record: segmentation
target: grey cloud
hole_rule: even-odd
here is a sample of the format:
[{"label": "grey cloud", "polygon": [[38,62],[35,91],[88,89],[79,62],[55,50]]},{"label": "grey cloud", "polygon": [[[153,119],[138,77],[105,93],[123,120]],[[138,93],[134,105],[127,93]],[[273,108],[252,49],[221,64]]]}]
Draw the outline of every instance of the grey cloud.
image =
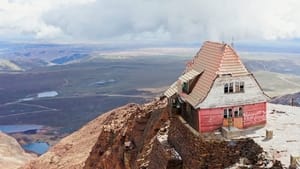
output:
[{"label": "grey cloud", "polygon": [[[73,40],[83,40],[104,41],[108,40],[117,41],[176,41],[196,41],[208,39],[211,40],[228,40],[233,37],[238,40],[281,39],[290,39],[299,38],[300,34],[300,21],[297,20],[300,16],[300,12],[297,8],[300,4],[300,2],[295,0],[288,0],[284,1],[276,0],[254,0],[250,1],[242,0],[189,0],[185,1],[179,0],[97,0],[86,3],[65,5],[58,5],[41,14],[42,23],[51,28],[56,30],[56,39],[63,39],[67,37]],[[47,39],[47,36],[42,37]]]}]

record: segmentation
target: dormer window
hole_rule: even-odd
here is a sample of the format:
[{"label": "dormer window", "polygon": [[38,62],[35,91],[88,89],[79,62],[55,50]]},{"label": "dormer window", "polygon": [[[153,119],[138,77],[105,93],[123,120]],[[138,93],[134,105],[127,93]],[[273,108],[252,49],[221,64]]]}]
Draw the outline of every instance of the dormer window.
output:
[{"label": "dormer window", "polygon": [[224,92],[225,94],[232,93],[239,93],[244,92],[244,82],[231,82],[229,83],[225,83],[224,86]]},{"label": "dormer window", "polygon": [[180,84],[179,82],[180,87],[178,87],[182,90],[179,92],[182,92],[186,94],[190,94],[192,91],[201,74],[204,71],[199,72],[195,70],[194,71],[193,69],[189,71],[184,74],[180,77],[179,76]]},{"label": "dormer window", "polygon": [[234,91],[233,82],[229,83],[226,83],[224,86],[224,93],[233,93]]},{"label": "dormer window", "polygon": [[183,82],[182,85],[182,92],[186,93],[190,93],[189,92],[188,86],[189,87],[187,82]]}]

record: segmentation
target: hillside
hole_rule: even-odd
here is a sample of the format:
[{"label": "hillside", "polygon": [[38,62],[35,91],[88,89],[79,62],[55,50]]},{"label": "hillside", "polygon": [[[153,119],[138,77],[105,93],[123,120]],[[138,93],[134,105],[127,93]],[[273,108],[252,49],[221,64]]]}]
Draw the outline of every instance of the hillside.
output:
[{"label": "hillside", "polygon": [[[102,125],[106,120],[114,111],[119,111],[117,109],[107,113],[95,119],[87,124],[78,131],[75,132],[67,137],[63,139],[49,150],[48,152],[41,156],[37,159],[32,161],[23,167],[25,169],[42,169],[46,168],[48,169],[71,168],[83,168],[84,163],[88,156],[99,135],[102,131]],[[125,106],[118,109],[121,110],[123,109],[125,110],[128,108]]]},{"label": "hillside", "polygon": [[36,158],[36,156],[32,154],[26,153],[21,147],[17,141],[13,138],[1,132],[0,133],[0,168],[3,169],[15,169],[23,165],[27,162],[35,158]]},{"label": "hillside", "polygon": [[300,106],[300,92],[296,92],[298,93],[284,95],[279,97],[277,97],[273,99],[272,99],[271,103],[286,105],[289,105]]},{"label": "hillside", "polygon": [[23,69],[19,66],[11,61],[4,59],[0,59],[0,71],[22,71]]},{"label": "hillside", "polygon": [[[50,169],[114,169],[147,168],[151,169],[164,168],[168,169],[191,168],[223,168],[233,166],[240,166],[258,168],[266,159],[262,156],[258,156],[264,150],[251,139],[242,139],[229,142],[212,135],[202,136],[186,125],[182,118],[175,116],[169,119],[169,113],[166,104],[166,99],[154,101],[143,105],[131,104],[115,109],[100,116],[69,136],[63,139],[56,145],[50,149],[47,153],[25,165],[22,169],[41,169],[45,168]],[[282,168],[280,163],[276,162],[273,168]],[[240,163],[240,159],[247,163]]]}]

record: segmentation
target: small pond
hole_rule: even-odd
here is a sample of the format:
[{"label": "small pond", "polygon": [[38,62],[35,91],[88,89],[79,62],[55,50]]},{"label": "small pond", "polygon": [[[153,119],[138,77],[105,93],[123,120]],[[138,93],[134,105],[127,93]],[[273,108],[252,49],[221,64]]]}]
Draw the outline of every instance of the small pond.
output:
[{"label": "small pond", "polygon": [[46,91],[44,92],[38,93],[37,96],[39,98],[50,97],[54,97],[58,95],[58,92],[56,91]]},{"label": "small pond", "polygon": [[49,144],[44,142],[33,142],[35,143],[30,143],[22,146],[25,150],[36,153],[36,154],[41,155],[48,151],[49,147]]}]

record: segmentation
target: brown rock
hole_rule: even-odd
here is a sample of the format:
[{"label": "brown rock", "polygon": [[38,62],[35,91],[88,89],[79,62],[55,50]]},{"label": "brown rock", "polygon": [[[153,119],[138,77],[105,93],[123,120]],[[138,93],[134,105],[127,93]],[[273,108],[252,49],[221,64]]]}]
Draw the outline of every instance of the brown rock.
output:
[{"label": "brown rock", "polygon": [[37,157],[35,156],[37,155],[30,154],[25,152],[16,140],[12,137],[0,132],[0,168],[3,169],[14,169],[18,168],[23,165],[27,162]]}]

